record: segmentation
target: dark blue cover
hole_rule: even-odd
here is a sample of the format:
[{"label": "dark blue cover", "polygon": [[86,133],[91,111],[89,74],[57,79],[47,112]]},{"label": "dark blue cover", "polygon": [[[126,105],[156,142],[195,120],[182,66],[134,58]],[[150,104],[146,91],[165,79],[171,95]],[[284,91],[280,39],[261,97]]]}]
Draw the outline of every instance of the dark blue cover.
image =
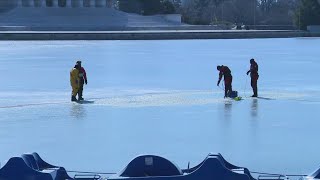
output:
[{"label": "dark blue cover", "polygon": [[[178,167],[174,166],[171,162],[163,158],[158,157],[154,162],[157,162],[157,159],[165,160],[161,163],[161,166],[154,166],[153,172],[157,172],[154,174],[143,173],[149,171],[148,167],[144,164],[148,164],[144,158],[149,157],[156,157],[154,156],[141,156],[136,158],[130,162],[123,172],[118,175],[113,176],[107,179],[110,180],[254,180],[251,176],[249,171],[245,168],[239,167],[227,162],[220,154],[215,155],[210,155],[202,162],[198,165],[193,168],[186,170],[184,170],[182,174]],[[179,171],[173,171],[172,166]],[[237,169],[239,168],[241,171],[233,171]],[[168,167],[170,168],[163,168]]]},{"label": "dark blue cover", "polygon": [[310,175],[307,177],[309,177],[313,179],[320,179],[320,168],[318,169]]},{"label": "dark blue cover", "polygon": [[228,97],[233,98],[239,97],[238,96],[238,92],[236,91],[232,91],[228,93]]},{"label": "dark blue cover", "polygon": [[8,162],[0,169],[0,180],[64,180],[71,179],[64,168],[62,167],[54,166],[49,164],[43,160],[41,158],[37,153],[33,153],[31,154],[24,154],[20,157],[16,157],[10,158]]},{"label": "dark blue cover", "polygon": [[141,156],[137,157],[130,162],[120,175],[122,177],[131,177],[162,176],[166,176],[181,175],[182,173],[180,169],[170,161],[164,158],[158,156],[150,155],[143,155],[145,156]]},{"label": "dark blue cover", "polygon": [[54,180],[55,176],[53,177],[54,174],[40,172],[35,170],[30,167],[29,166],[26,162],[22,157],[13,157],[9,159],[9,160],[0,170],[0,180],[24,180],[28,179],[37,180]]}]

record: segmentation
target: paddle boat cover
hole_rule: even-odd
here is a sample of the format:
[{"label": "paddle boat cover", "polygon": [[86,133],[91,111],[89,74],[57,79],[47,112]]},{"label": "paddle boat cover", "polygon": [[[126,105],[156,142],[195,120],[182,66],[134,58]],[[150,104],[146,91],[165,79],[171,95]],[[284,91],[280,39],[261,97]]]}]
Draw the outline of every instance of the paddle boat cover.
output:
[{"label": "paddle boat cover", "polygon": [[38,154],[37,153],[34,153],[30,154],[24,154],[20,157],[14,157],[10,158],[6,164],[0,169],[0,180],[62,180],[71,179],[66,172],[66,170],[62,167],[54,166],[49,164],[42,160]]},{"label": "paddle boat cover", "polygon": [[[20,157],[12,157],[0,170],[0,180],[257,180],[251,176],[250,171],[246,168],[234,165],[224,159],[221,154],[210,154],[199,164],[193,167],[185,169],[181,169],[172,162],[162,157],[153,155],[142,155],[135,158],[125,167],[123,171],[110,177],[103,177],[99,173],[91,174],[87,174],[85,173],[77,175],[72,178],[68,175],[66,170],[62,167],[52,165],[46,162],[36,153],[24,154]],[[306,180],[313,180],[320,179],[320,169],[319,169],[304,179]],[[268,180],[274,180],[275,176],[270,176]],[[287,177],[285,176],[277,176],[275,177],[279,180],[279,177]]]},{"label": "paddle boat cover", "polygon": [[245,168],[243,168],[233,165],[225,160],[220,154],[215,155],[210,155],[202,162],[198,165],[192,168],[182,170],[172,162],[162,157],[150,155],[145,155],[139,156],[135,158],[126,166],[122,172],[116,175],[109,177],[108,180],[146,180],[211,180],[215,179],[220,180],[254,180],[249,171]]}]

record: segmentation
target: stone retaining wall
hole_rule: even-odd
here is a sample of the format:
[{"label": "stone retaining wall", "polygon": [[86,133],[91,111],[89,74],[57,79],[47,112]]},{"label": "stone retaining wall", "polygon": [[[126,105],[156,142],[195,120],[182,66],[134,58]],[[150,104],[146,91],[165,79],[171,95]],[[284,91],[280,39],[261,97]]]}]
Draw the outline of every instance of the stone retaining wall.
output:
[{"label": "stone retaining wall", "polygon": [[70,31],[64,32],[53,32],[43,31],[41,32],[0,32],[0,40],[154,40],[177,39],[238,39],[261,38],[282,38],[305,37],[320,37],[320,33],[313,33],[302,31],[119,31],[107,32],[103,31],[97,32],[74,32]]},{"label": "stone retaining wall", "polygon": [[307,30],[310,32],[315,32],[320,33],[320,25],[309,25],[311,26],[307,26]]}]

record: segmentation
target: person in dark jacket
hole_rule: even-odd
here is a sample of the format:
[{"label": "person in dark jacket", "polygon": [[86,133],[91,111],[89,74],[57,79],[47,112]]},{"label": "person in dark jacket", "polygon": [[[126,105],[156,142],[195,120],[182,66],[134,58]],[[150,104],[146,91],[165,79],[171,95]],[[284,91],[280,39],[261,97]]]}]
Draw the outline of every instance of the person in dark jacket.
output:
[{"label": "person in dark jacket", "polygon": [[254,59],[250,59],[250,70],[247,71],[247,74],[248,76],[250,72],[251,80],[251,86],[253,90],[253,95],[250,97],[258,97],[258,91],[257,82],[259,78],[258,69],[258,65],[255,61]]},{"label": "person in dark jacket", "polygon": [[219,71],[219,78],[217,84],[218,87],[222,79],[222,77],[224,77],[225,91],[225,93],[224,98],[228,97],[228,94],[232,92],[232,79],[231,70],[226,66],[220,65],[222,66],[217,66],[217,70]]},{"label": "person in dark jacket", "polygon": [[82,61],[77,61],[76,64],[80,67],[79,74],[79,85],[78,96],[78,100],[84,100],[83,97],[83,87],[85,83],[87,86],[88,80],[87,82],[87,77],[85,69],[82,67],[81,62]]}]

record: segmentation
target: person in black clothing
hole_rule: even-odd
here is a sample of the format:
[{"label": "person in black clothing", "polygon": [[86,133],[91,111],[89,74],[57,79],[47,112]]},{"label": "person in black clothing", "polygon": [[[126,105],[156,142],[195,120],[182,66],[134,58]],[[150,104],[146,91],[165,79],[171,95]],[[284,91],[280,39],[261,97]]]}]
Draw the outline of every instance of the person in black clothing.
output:
[{"label": "person in black clothing", "polygon": [[223,77],[224,77],[225,89],[225,93],[224,98],[228,97],[228,94],[232,92],[232,78],[231,71],[227,66],[223,66],[223,65],[221,66],[217,66],[217,70],[219,71],[219,78],[217,84],[218,87],[222,78]]},{"label": "person in black clothing", "polygon": [[250,64],[250,70],[246,72],[248,76],[250,72],[251,80],[251,86],[253,90],[253,95],[250,97],[258,97],[258,91],[257,82],[259,78],[258,69],[258,65],[253,58],[252,60],[251,58],[250,62],[251,66]]}]

